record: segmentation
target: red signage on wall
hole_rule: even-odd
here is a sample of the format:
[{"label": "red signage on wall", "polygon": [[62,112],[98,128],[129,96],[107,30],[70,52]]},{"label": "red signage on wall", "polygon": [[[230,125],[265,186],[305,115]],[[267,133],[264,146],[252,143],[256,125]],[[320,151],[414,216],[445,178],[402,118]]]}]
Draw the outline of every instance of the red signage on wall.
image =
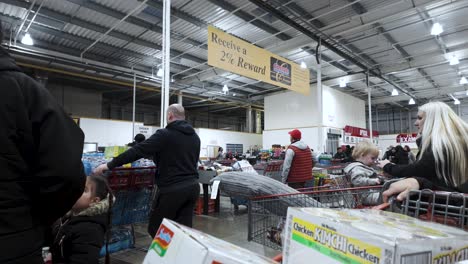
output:
[{"label": "red signage on wall", "polygon": [[[370,138],[370,131],[367,129],[357,127],[349,126],[345,126],[344,131],[346,136],[347,135],[357,137]],[[378,131],[373,131],[373,137],[378,137],[379,135]]]},{"label": "red signage on wall", "polygon": [[409,143],[416,142],[417,137],[417,133],[408,134],[404,133],[403,134],[399,134],[396,139],[397,143]]}]

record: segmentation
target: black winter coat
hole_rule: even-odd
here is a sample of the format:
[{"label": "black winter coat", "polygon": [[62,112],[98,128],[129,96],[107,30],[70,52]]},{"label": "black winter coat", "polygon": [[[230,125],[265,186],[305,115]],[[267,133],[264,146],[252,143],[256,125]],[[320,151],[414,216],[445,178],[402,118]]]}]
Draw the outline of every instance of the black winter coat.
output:
[{"label": "black winter coat", "polygon": [[155,179],[157,185],[161,192],[171,191],[175,189],[180,189],[193,184],[198,178],[198,163],[200,151],[200,139],[191,125],[186,120],[178,120],[167,125],[165,129],[160,129],[147,140],[138,144],[120,155],[107,164],[110,169],[135,161],[143,157],[152,156],[157,168]]},{"label": "black winter coat", "polygon": [[[447,185],[444,181],[437,176],[435,162],[435,158],[430,147],[421,158],[420,160],[416,159],[414,163],[407,165],[397,165],[390,163],[384,166],[383,170],[387,173],[395,177],[403,177],[405,178],[409,177],[414,178],[419,181],[420,189],[431,189],[445,191],[453,191],[457,192],[468,193],[468,182],[465,183],[457,188],[452,187]],[[421,139],[420,137],[417,141],[418,146],[420,147]],[[416,156],[419,157],[420,153]]]},{"label": "black winter coat", "polygon": [[401,165],[405,165],[409,164],[409,157],[408,152],[402,149],[398,150],[397,151],[394,155],[393,162],[396,164]]},{"label": "black winter coat", "polygon": [[[23,73],[12,58],[0,46],[0,89],[1,93],[0,102],[0,263],[6,263],[10,260],[15,259],[21,263],[36,263],[27,257],[34,255],[35,260],[40,252],[44,238],[43,229],[65,214],[73,205],[83,192],[85,181],[85,176],[81,160],[84,136],[81,130],[56,102],[49,92],[41,85]],[[22,256],[24,260],[19,260]]]},{"label": "black winter coat", "polygon": [[51,249],[52,256],[54,264],[60,264],[64,263],[69,264],[99,264],[99,253],[104,244],[106,228],[107,228],[107,214],[103,213],[95,216],[80,216],[66,217],[60,220],[54,231],[54,243]]}]

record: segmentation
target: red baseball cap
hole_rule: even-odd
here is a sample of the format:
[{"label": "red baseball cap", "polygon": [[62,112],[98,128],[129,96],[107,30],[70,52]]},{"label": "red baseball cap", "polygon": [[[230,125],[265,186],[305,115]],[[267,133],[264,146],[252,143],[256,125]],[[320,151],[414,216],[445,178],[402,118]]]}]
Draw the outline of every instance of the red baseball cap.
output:
[{"label": "red baseball cap", "polygon": [[301,139],[301,131],[297,129],[295,129],[287,133],[290,135],[291,135],[292,138],[299,140]]}]

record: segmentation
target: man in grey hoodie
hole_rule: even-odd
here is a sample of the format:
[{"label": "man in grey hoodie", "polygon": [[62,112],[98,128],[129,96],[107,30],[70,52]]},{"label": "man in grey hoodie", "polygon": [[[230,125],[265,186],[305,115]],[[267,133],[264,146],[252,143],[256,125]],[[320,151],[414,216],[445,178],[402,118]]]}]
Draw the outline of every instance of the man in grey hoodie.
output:
[{"label": "man in grey hoodie", "polygon": [[282,182],[287,184],[293,188],[303,188],[306,182],[312,180],[312,166],[313,168],[312,155],[310,149],[301,139],[301,133],[297,128],[289,132],[291,145],[288,148],[285,155],[285,159],[283,165],[282,178]]}]

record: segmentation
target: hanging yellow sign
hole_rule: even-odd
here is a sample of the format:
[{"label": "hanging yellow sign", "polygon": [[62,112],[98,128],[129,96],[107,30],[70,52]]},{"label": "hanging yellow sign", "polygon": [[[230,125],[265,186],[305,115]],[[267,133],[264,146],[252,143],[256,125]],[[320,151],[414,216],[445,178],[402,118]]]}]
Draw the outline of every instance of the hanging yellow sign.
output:
[{"label": "hanging yellow sign", "polygon": [[303,94],[308,96],[310,89],[310,74],[308,69],[303,69],[297,64],[231,35],[224,32],[212,26],[208,26],[208,64],[237,74],[289,89]]}]

